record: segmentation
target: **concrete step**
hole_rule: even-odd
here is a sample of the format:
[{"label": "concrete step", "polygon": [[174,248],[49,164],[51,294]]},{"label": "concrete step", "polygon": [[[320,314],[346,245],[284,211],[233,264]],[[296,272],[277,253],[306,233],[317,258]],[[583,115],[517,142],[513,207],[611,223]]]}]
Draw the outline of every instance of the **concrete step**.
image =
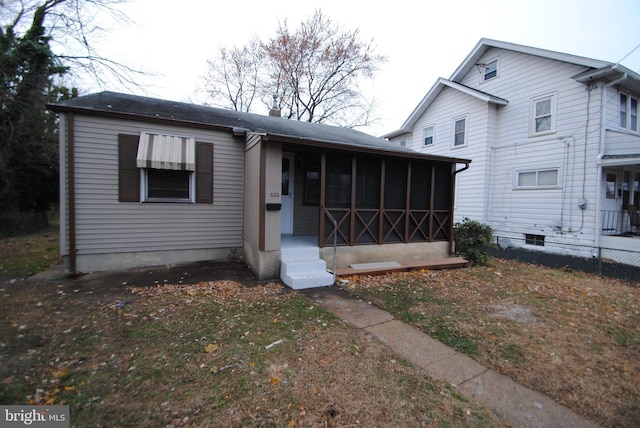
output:
[{"label": "concrete step", "polygon": [[282,281],[288,286],[295,290],[324,287],[333,285],[333,275],[326,271],[320,272],[319,270],[314,272],[304,272],[282,275],[281,276]]},{"label": "concrete step", "polygon": [[297,247],[283,248],[281,250],[281,260],[292,261],[310,260],[315,259],[319,259],[319,247],[315,246],[295,246]]},{"label": "concrete step", "polygon": [[319,258],[315,259],[299,260],[291,261],[289,260],[281,262],[281,275],[288,274],[293,274],[305,272],[326,272],[326,262]]},{"label": "concrete step", "polygon": [[326,267],[326,262],[320,258],[319,247],[315,243],[302,239],[286,239],[282,241],[281,254],[281,265],[280,276],[283,282],[288,286],[294,289],[304,289],[329,286],[334,284],[334,278],[332,273],[327,272]]}]

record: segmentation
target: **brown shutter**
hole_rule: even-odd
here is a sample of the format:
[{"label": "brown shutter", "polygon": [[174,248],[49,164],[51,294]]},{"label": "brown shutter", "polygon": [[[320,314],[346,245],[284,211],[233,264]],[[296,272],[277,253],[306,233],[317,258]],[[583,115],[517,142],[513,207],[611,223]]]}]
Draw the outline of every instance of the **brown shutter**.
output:
[{"label": "brown shutter", "polygon": [[196,196],[196,203],[213,203],[213,145],[208,143],[196,142]]},{"label": "brown shutter", "polygon": [[118,134],[118,151],[119,173],[119,202],[140,202],[140,172],[136,165],[136,158],[139,140],[139,135],[130,135]]}]

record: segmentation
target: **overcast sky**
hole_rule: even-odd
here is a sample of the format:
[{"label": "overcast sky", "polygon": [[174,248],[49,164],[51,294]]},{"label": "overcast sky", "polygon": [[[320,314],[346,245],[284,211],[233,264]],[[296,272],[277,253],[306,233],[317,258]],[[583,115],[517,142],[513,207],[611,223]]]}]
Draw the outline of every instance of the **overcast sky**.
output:
[{"label": "overcast sky", "polygon": [[[132,0],[121,9],[131,20],[130,24],[115,26],[109,37],[99,47],[102,54],[125,64],[158,75],[140,80],[141,88],[126,89],[107,82],[104,89],[133,93],[176,101],[191,101],[206,67],[206,60],[213,56],[219,46],[243,46],[254,34],[264,40],[274,35],[279,21],[287,20],[291,30],[306,20],[318,9],[335,23],[349,30],[359,29],[362,39],[373,40],[377,53],[388,57],[388,61],[377,75],[370,89],[376,100],[380,124],[365,131],[377,136],[398,129],[439,77],[448,78],[482,37],[489,38],[618,63],[640,73],[640,0],[511,0],[405,1],[378,2],[354,0],[292,1],[246,0],[224,1],[184,0],[178,1]],[[101,90],[96,86],[91,91]]]}]

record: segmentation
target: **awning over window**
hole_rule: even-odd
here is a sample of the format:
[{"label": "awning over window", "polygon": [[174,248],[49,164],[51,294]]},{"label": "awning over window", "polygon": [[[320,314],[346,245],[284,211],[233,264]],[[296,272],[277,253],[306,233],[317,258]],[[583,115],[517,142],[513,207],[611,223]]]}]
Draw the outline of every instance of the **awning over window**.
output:
[{"label": "awning over window", "polygon": [[144,168],[196,171],[195,170],[195,140],[191,137],[176,136],[141,132],[136,159],[137,168]]}]

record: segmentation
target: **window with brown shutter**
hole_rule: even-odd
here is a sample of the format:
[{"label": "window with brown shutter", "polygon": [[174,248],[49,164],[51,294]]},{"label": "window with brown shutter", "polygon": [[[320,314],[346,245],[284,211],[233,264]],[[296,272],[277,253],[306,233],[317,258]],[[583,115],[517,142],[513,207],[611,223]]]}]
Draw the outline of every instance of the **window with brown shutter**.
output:
[{"label": "window with brown shutter", "polygon": [[196,141],[196,195],[195,199],[196,203],[213,203],[213,145]]},{"label": "window with brown shutter", "polygon": [[140,202],[140,172],[136,164],[136,157],[139,140],[139,135],[129,135],[119,134],[118,137],[119,187],[119,202]]},{"label": "window with brown shutter", "polygon": [[[195,142],[195,172],[182,169],[178,170],[162,168],[152,168],[140,167],[138,148],[140,143],[140,136],[120,134],[118,138],[119,182],[119,202],[180,202],[213,203],[213,144]],[[195,196],[189,194],[195,187]],[[191,188],[191,180],[195,180],[194,186]]]}]

